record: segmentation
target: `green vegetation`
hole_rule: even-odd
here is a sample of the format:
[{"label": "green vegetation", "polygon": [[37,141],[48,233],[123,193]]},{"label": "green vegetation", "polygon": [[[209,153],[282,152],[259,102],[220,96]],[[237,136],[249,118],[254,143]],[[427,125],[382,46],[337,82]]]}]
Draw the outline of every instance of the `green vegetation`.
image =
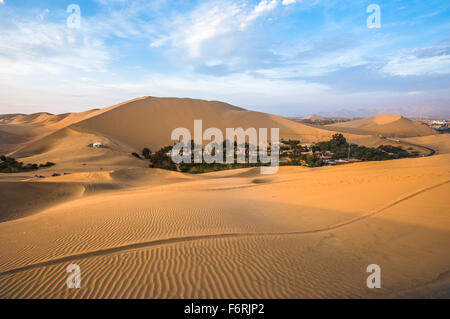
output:
[{"label": "green vegetation", "polygon": [[177,166],[173,162],[171,158],[167,153],[172,150],[172,146],[167,146],[162,148],[158,151],[153,154],[149,148],[144,148],[141,152],[142,156],[135,152],[131,153],[131,155],[141,160],[145,159],[150,161],[149,167],[154,168],[158,168],[170,170],[177,170]]},{"label": "green vegetation", "polygon": [[153,168],[158,168],[170,170],[177,170],[177,166],[176,165],[172,160],[172,159],[167,153],[171,151],[172,150],[172,146],[166,146],[161,149],[149,157],[151,163],[149,166]]},{"label": "green vegetation", "polygon": [[[241,146],[245,147],[245,155],[246,163],[236,163],[237,152],[234,153],[235,163],[227,164],[226,161],[226,149],[231,147],[236,148],[238,143],[233,144],[228,141],[223,141],[223,154],[224,164],[218,163],[213,163],[209,164],[205,162],[201,163],[194,163],[194,152],[191,153],[191,163],[187,163],[175,164],[172,160],[170,153],[172,150],[173,146],[166,146],[154,153],[151,152],[149,148],[144,148],[141,153],[144,158],[150,161],[149,167],[178,171],[195,174],[224,170],[242,168],[261,166],[270,164],[254,163],[249,163],[249,158],[250,150],[254,150],[257,151],[257,147],[252,148],[248,143]],[[143,159],[140,155],[133,151],[132,155],[140,159]],[[216,156],[216,148],[213,148],[211,154]],[[195,145],[193,141],[189,141],[193,150]]]},{"label": "green vegetation", "polygon": [[217,171],[234,169],[255,167],[266,166],[270,164],[254,163],[236,163],[230,164],[222,163],[224,164],[218,163],[210,163],[212,164],[204,163],[199,164],[193,163],[187,164],[183,163],[179,165],[182,172],[194,174],[198,174]]},{"label": "green vegetation", "polygon": [[[201,163],[194,163],[194,152],[191,153],[191,163],[182,163],[178,166],[180,171],[193,174],[197,174],[224,170],[255,167],[271,165],[259,162],[255,163],[250,163],[250,153],[254,151],[256,155],[258,151],[258,147],[250,144],[246,142],[238,145],[236,141],[233,143],[228,140],[222,142],[222,155],[223,163],[207,163],[204,161]],[[244,149],[243,153],[245,159],[245,163],[237,163],[238,146]],[[234,149],[234,158],[233,163],[227,163],[226,153],[227,155],[227,149]],[[211,155],[215,156],[219,145],[215,145],[211,151]],[[195,144],[191,139],[191,146],[194,150]],[[270,149],[268,149],[268,153],[270,153]]]},{"label": "green vegetation", "polygon": [[141,160],[142,160],[141,156],[137,153],[135,152],[134,151],[131,155]]},{"label": "green vegetation", "polygon": [[21,162],[19,162],[13,158],[2,155],[1,157],[0,155],[0,172],[3,173],[12,173],[30,171],[36,170],[40,168],[46,168],[55,165],[55,164],[51,162],[47,162],[46,164],[32,164],[30,163],[25,165]]},{"label": "green vegetation", "polygon": [[151,154],[152,154],[150,149],[148,148],[144,148],[142,151],[142,156],[146,159],[150,159]]},{"label": "green vegetation", "polygon": [[[333,135],[331,140],[317,143],[313,145],[302,145],[299,140],[281,140],[280,149],[280,166],[294,165],[299,166],[318,167],[330,164],[344,163],[348,160],[359,161],[375,161],[417,156],[417,151],[409,152],[400,147],[388,145],[382,145],[376,148],[371,148],[348,143],[346,139],[342,134],[338,133]],[[149,166],[153,168],[159,168],[178,171],[195,174],[224,170],[264,166],[271,165],[259,162],[255,163],[250,163],[250,154],[254,152],[258,153],[258,147],[247,143],[240,145],[245,151],[245,163],[237,163],[238,153],[237,142],[224,141],[222,145],[223,149],[222,153],[223,163],[194,163],[194,151],[191,152],[191,163],[174,164],[170,154],[173,146],[167,146],[154,153],[151,152],[149,148],[144,148],[141,153],[144,158],[150,161]],[[234,159],[233,163],[228,164],[226,158],[227,148],[232,148],[234,151]],[[219,145],[215,145],[210,153],[215,157]],[[191,139],[190,144],[193,151],[195,148],[195,144]],[[137,158],[142,159],[139,154],[133,153]],[[270,145],[266,153],[270,155]]]},{"label": "green vegetation", "polygon": [[332,159],[344,159],[348,157],[365,161],[376,161],[410,157],[414,156],[414,154],[410,154],[408,151],[403,149],[404,148],[388,145],[381,145],[376,148],[371,148],[348,143],[342,134],[334,134],[332,140],[315,144],[312,148],[313,152],[318,152],[322,154],[329,154]]},{"label": "green vegetation", "polygon": [[346,122],[351,120],[349,119],[306,119],[296,119],[294,118],[293,120],[300,123],[316,125],[327,125],[332,124]]},{"label": "green vegetation", "polygon": [[[333,135],[331,140],[317,143],[308,148],[301,145],[299,141],[282,141],[280,158],[280,165],[301,165],[311,167],[317,167],[329,164],[335,164],[339,162],[346,162],[346,160],[361,161],[378,161],[417,156],[419,155],[417,151],[409,152],[400,147],[388,145],[381,145],[376,148],[371,148],[348,143],[343,135],[339,133]],[[413,150],[411,147],[409,150]]]},{"label": "green vegetation", "polygon": [[51,162],[47,161],[49,162],[47,162],[44,164],[40,164],[39,166],[40,168],[45,167],[50,167],[56,164]]},{"label": "green vegetation", "polygon": [[317,167],[324,166],[325,164],[324,160],[319,156],[311,154],[302,154],[296,159],[294,158],[292,162],[293,162],[297,165],[301,165],[311,167]]},{"label": "green vegetation", "polygon": [[300,146],[301,148],[300,141],[298,140],[293,140],[289,139],[288,141],[282,140],[283,144],[288,145],[286,146],[290,149],[294,149],[299,147]]}]

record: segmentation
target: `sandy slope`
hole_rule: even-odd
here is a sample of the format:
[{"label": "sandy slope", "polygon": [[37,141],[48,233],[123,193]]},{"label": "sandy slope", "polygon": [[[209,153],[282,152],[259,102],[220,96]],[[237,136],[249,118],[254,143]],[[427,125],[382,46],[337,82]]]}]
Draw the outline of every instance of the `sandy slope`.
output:
[{"label": "sandy slope", "polygon": [[28,115],[22,114],[14,114],[0,115],[0,154],[7,154],[22,148],[33,147],[34,142],[48,135],[77,122],[103,112],[103,110],[94,109],[79,113],[70,113],[54,115],[49,113],[37,113]]},{"label": "sandy slope", "polygon": [[[169,181],[173,176],[156,174],[159,183],[86,197],[58,205],[33,216],[0,224],[0,241],[3,247],[0,262],[0,289],[2,297],[192,297],[357,297],[384,296],[425,286],[450,269],[448,246],[450,235],[449,202],[445,195],[450,190],[448,165],[450,154],[431,157],[313,169],[285,167],[275,176],[261,178],[254,169],[212,173],[184,180],[180,177],[175,183]],[[75,292],[65,288],[65,267],[72,262],[79,263],[83,273],[83,288]],[[365,288],[365,267],[372,263],[380,264],[383,270],[383,287],[376,292]],[[122,179],[130,173],[118,172]],[[16,237],[20,231],[27,236]]]},{"label": "sandy slope", "polygon": [[[211,127],[217,127],[225,134],[227,128],[280,128],[280,138],[289,139],[298,139],[305,143],[309,143],[329,139],[335,132],[329,129],[318,128],[302,124],[271,114],[249,111],[221,102],[186,99],[143,97],[112,106],[108,108],[73,115],[73,123],[60,119],[52,124],[47,124],[43,127],[54,129],[57,123],[62,128],[39,139],[35,139],[19,148],[11,154],[25,162],[38,162],[45,159],[56,163],[62,167],[57,169],[69,169],[72,162],[77,166],[83,163],[98,167],[97,163],[102,163],[109,168],[118,168],[123,164],[139,166],[135,159],[130,157],[131,152],[139,151],[146,147],[156,150],[163,146],[174,144],[171,140],[171,131],[178,127],[188,128],[193,135],[193,126],[194,120],[202,119],[204,129]],[[345,133],[346,138],[351,142],[372,147],[384,144],[397,144],[391,141],[364,132],[361,134]],[[108,150],[88,150],[87,146],[95,142],[101,142],[108,146]],[[36,125],[35,121],[48,121],[48,114],[43,118],[39,117],[33,117],[32,124]],[[418,148],[418,152],[427,153],[424,149]],[[67,157],[67,153],[72,153],[71,157]]]},{"label": "sandy slope", "polygon": [[24,146],[28,142],[42,137],[54,131],[46,126],[30,124],[0,124],[0,154],[7,154],[12,152]]},{"label": "sandy slope", "polygon": [[[89,113],[89,117],[50,131],[46,136],[27,142],[13,154],[30,162],[54,161],[58,165],[38,172],[47,178],[33,178],[35,172],[16,174],[0,174],[1,210],[0,235],[0,298],[72,297],[199,298],[240,297],[244,298],[323,297],[395,297],[440,296],[449,297],[450,286],[447,274],[450,269],[450,203],[447,195],[450,189],[450,135],[435,135],[403,139],[408,142],[437,149],[436,156],[311,169],[300,167],[282,167],[277,175],[261,176],[258,168],[190,175],[147,168],[148,163],[131,157],[129,153],[144,146],[157,147],[168,144],[172,127],[191,127],[194,119],[204,119],[204,127],[279,127],[282,136],[311,141],[330,137],[334,132],[295,123],[277,116],[248,111],[223,103],[184,99],[141,98]],[[33,124],[24,124],[26,119],[20,116],[6,119],[17,123],[5,127],[27,126],[44,127],[60,122],[47,113],[28,118]],[[369,291],[365,284],[367,266],[373,262],[382,266],[382,289]],[[80,264],[82,272],[82,289],[67,290],[65,268],[71,263]],[[345,134],[351,141],[375,146],[381,140],[371,135]],[[86,146],[95,141],[103,142],[108,148],[94,149]],[[379,125],[388,125],[403,119],[383,119]],[[48,177],[55,172],[71,174]]]},{"label": "sandy slope", "polygon": [[[11,155],[17,156],[16,153],[20,154],[22,149],[25,154],[29,153],[28,149],[35,150],[34,143],[46,144],[40,140],[51,134],[63,129],[73,124],[108,111],[134,101],[142,99],[138,98],[101,109],[94,109],[83,112],[75,113],[54,114],[43,112],[31,114],[0,114],[0,154],[6,154],[11,153]],[[49,137],[50,143],[55,137]],[[40,154],[35,152],[33,154]]]},{"label": "sandy slope", "polygon": [[[46,134],[39,136],[33,136],[32,140],[17,147],[10,155],[27,162],[38,162],[44,159],[62,165],[64,169],[73,162],[78,166],[80,162],[89,164],[102,162],[109,168],[118,168],[123,164],[130,166],[130,162],[135,161],[134,166],[139,166],[135,159],[129,157],[132,151],[141,151],[146,146],[156,151],[163,146],[174,144],[171,138],[171,131],[178,127],[185,127],[190,129],[193,135],[193,128],[194,120],[202,119],[204,129],[211,127],[219,127],[225,135],[226,127],[237,128],[279,128],[281,138],[296,138],[306,142],[316,141],[331,138],[332,132],[303,125],[275,115],[249,111],[221,102],[186,99],[143,97],[115,105],[104,109],[88,111],[83,113],[71,113],[60,115],[50,115],[46,113],[40,113],[29,115],[22,115],[6,116],[5,122],[7,127],[28,126],[46,128]],[[101,142],[109,147],[105,150],[88,150],[87,146],[95,142]],[[71,157],[67,157],[67,153],[72,153]]]},{"label": "sandy slope", "polygon": [[287,138],[296,136],[305,141],[316,141],[331,135],[328,131],[310,127],[273,115],[245,110],[225,103],[219,102],[189,99],[161,98],[148,97],[129,102],[86,120],[76,123],[73,127],[77,129],[100,133],[138,149],[148,146],[152,149],[159,149],[160,147],[173,144],[170,138],[172,130],[179,127],[186,127],[193,133],[194,120],[201,119],[203,123],[203,128],[216,127],[225,132],[227,127],[235,128],[240,127],[246,129],[250,127],[261,128],[280,128],[280,135]]},{"label": "sandy slope", "polygon": [[415,144],[424,145],[425,145],[433,149],[439,154],[446,154],[450,153],[450,135],[448,134],[439,134],[437,135],[428,136],[420,137],[416,137],[401,139],[404,141]]},{"label": "sandy slope", "polygon": [[[47,176],[48,172],[54,172],[58,173],[117,169],[125,167],[148,167],[148,163],[137,159],[130,154],[134,150],[126,145],[98,135],[84,132],[80,132],[69,127],[57,131],[40,139],[36,140],[13,153],[11,155],[20,159],[21,161],[29,163],[43,163],[50,161],[58,164],[47,170],[43,175]],[[88,147],[88,145],[98,141],[108,146],[107,148],[96,148]]]},{"label": "sandy slope", "polygon": [[[258,128],[279,128],[281,138],[299,138],[305,142],[317,141],[330,138],[333,133],[329,131],[315,128],[297,123],[275,115],[249,111],[221,102],[186,99],[143,97],[115,105],[108,108],[81,113],[58,115],[50,115],[46,113],[41,113],[29,115],[18,115],[8,118],[9,127],[14,127],[22,125],[45,127],[48,131],[43,137],[35,138],[17,148],[10,155],[26,162],[33,162],[51,161],[57,163],[55,169],[71,171],[84,164],[90,167],[108,169],[118,169],[122,167],[144,166],[129,154],[135,151],[139,152],[145,146],[157,151],[160,147],[173,144],[171,137],[172,130],[178,127],[185,127],[190,129],[193,135],[193,126],[194,120],[199,119],[203,120],[203,128],[218,127],[225,133],[227,127]],[[95,142],[101,142],[106,145],[107,149],[93,149],[86,146]]]},{"label": "sandy slope", "polygon": [[84,188],[80,185],[69,184],[65,183],[48,184],[38,183],[31,183],[19,181],[0,181],[0,191],[2,195],[2,199],[0,202],[0,222],[19,218],[39,212],[46,208],[65,201],[79,196],[84,192]]},{"label": "sandy slope", "polygon": [[4,131],[0,129],[0,154],[7,154],[16,148],[16,146],[21,144],[27,141],[27,138],[24,136],[6,131]]},{"label": "sandy slope", "polygon": [[398,115],[380,114],[380,115],[363,119],[327,125],[328,128],[332,128],[337,130],[341,130],[344,132],[356,134],[378,134],[393,137],[411,137],[432,135],[437,134],[434,130],[419,122],[410,120]]},{"label": "sandy slope", "polygon": [[59,129],[67,126],[84,119],[88,118],[97,114],[101,113],[102,111],[98,109],[94,109],[83,112],[77,113],[67,113],[55,115],[53,114],[43,112],[26,115],[27,114],[14,114],[0,115],[0,123],[4,125],[6,124],[13,125],[40,125],[55,129]]}]

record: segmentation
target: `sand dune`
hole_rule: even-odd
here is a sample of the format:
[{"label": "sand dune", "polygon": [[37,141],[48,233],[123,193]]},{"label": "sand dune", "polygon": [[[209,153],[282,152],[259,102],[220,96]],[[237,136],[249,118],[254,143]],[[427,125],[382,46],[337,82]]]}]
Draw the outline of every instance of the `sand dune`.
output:
[{"label": "sand dune", "polygon": [[408,142],[421,145],[425,145],[433,149],[439,154],[446,154],[450,153],[450,135],[448,134],[440,134],[436,135],[421,137],[406,138],[401,140]]},{"label": "sand dune", "polygon": [[[0,117],[7,133],[2,138],[6,142],[19,140],[20,129],[29,130],[29,136],[12,154],[29,162],[57,162],[55,166],[37,171],[46,178],[34,178],[35,171],[16,174],[0,174],[0,213],[0,298],[338,298],[450,296],[448,273],[450,269],[450,205],[447,194],[450,190],[450,135],[426,135],[420,128],[413,137],[399,139],[409,143],[430,147],[438,151],[435,156],[317,168],[281,167],[276,175],[261,176],[258,167],[193,175],[148,168],[148,162],[136,159],[129,154],[147,145],[153,149],[170,144],[170,131],[176,127],[192,128],[194,119],[202,119],[205,127],[279,127],[282,138],[300,138],[304,143],[329,138],[335,131],[304,125],[273,115],[249,111],[223,103],[186,99],[167,99],[144,97],[99,110],[76,114],[53,115],[44,113]],[[411,121],[398,117],[383,116],[370,120],[371,126],[411,134]],[[392,142],[375,136],[362,125],[345,134],[352,142],[372,146]],[[372,290],[366,287],[366,266],[374,263],[382,266],[382,289]],[[82,289],[69,290],[66,286],[66,267],[73,262],[81,266]],[[87,146],[96,140],[108,146],[102,150]],[[32,134],[38,127],[44,135]]]},{"label": "sand dune", "polygon": [[434,130],[419,122],[410,120],[399,115],[380,114],[380,115],[363,119],[327,125],[328,128],[332,128],[337,130],[341,130],[344,132],[356,134],[378,134],[391,137],[411,137],[432,135],[437,134]]},{"label": "sand dune", "polygon": [[[185,127],[190,129],[193,135],[193,124],[195,119],[202,119],[204,129],[211,127],[219,127],[224,133],[227,127],[241,127],[245,129],[250,127],[279,128],[281,138],[296,138],[306,142],[323,140],[331,137],[332,132],[303,125],[275,115],[249,111],[221,102],[185,99],[143,97],[112,106],[108,108],[70,115],[55,122],[54,115],[31,115],[25,120],[23,114],[13,121],[24,124],[27,120],[33,126],[46,121],[45,127],[53,132],[40,138],[36,138],[16,149],[11,155],[32,162],[40,161],[44,159],[64,165],[67,159],[77,165],[84,163],[96,165],[101,162],[109,168],[118,168],[126,162],[130,166],[139,166],[138,160],[130,157],[131,152],[138,151],[145,147],[149,147],[153,150],[157,150],[163,146],[172,145],[171,136],[172,130],[178,127]],[[100,141],[109,147],[103,150],[86,149],[88,145]],[[73,154],[70,158],[65,155],[69,152]],[[66,117],[72,117],[69,122]]]},{"label": "sand dune", "polygon": [[5,155],[3,154],[7,154],[13,150],[19,145],[27,141],[28,139],[24,136],[4,131],[0,129],[0,154]]},{"label": "sand dune", "polygon": [[[286,167],[274,178],[263,183],[253,183],[252,169],[242,170],[235,176],[226,171],[191,178],[175,183],[160,183],[125,191],[94,195],[58,205],[31,217],[0,224],[0,239],[4,246],[0,260],[0,285],[3,297],[134,297],[143,298],[186,297],[359,297],[384,296],[396,291],[412,289],[433,280],[450,267],[450,259],[442,255],[450,239],[448,200],[444,196],[450,189],[447,155],[316,169]],[[364,286],[365,268],[369,263],[380,263],[387,274],[382,289],[374,292]],[[72,293],[64,288],[66,274],[63,268],[74,261],[82,267],[84,289]],[[28,234],[19,240],[11,235],[20,229]],[[129,172],[118,172],[116,176],[129,177]]]},{"label": "sand dune", "polygon": [[139,150],[146,146],[156,150],[164,146],[174,144],[170,139],[172,130],[178,127],[185,127],[193,131],[194,120],[202,119],[204,129],[211,127],[217,127],[224,132],[227,127],[240,127],[247,128],[251,127],[280,128],[280,135],[286,138],[297,137],[305,141],[315,141],[331,136],[328,131],[314,128],[290,121],[279,116],[245,110],[225,103],[219,102],[187,99],[161,98],[147,97],[126,103],[73,125],[76,129],[99,133],[129,145]]},{"label": "sand dune", "polygon": [[44,126],[39,125],[19,124],[10,125],[8,124],[0,124],[0,154],[7,154],[12,152],[24,146],[28,142],[42,137],[52,132],[53,130]]},{"label": "sand dune", "polygon": [[0,202],[0,222],[24,217],[41,211],[45,208],[50,207],[54,205],[79,196],[84,192],[84,188],[78,185],[66,184],[67,183],[50,184],[38,183],[2,181],[0,184],[0,188],[2,195],[2,199]]},{"label": "sand dune", "polygon": [[[28,115],[24,114],[14,114],[0,115],[0,153],[5,154],[24,148],[33,148],[36,141],[59,130],[63,129],[77,122],[99,114],[111,108],[107,108],[105,109],[95,109],[77,113],[68,113],[56,115],[42,112]],[[14,139],[7,136],[8,134],[14,134]],[[9,140],[6,142],[2,141],[5,139]]]},{"label": "sand dune", "polygon": [[[61,172],[88,171],[103,169],[106,170],[127,167],[147,167],[149,163],[145,163],[131,156],[132,148],[99,135],[78,131],[71,128],[67,127],[35,141],[19,149],[11,154],[14,157],[20,158],[27,162],[40,163],[51,161],[57,164],[48,171],[63,173]],[[109,147],[106,148],[93,148],[88,146],[97,141],[103,143]]]},{"label": "sand dune", "polygon": [[0,115],[0,123],[4,125],[6,124],[13,125],[39,125],[46,126],[51,128],[58,129],[65,127],[79,121],[95,115],[102,111],[98,109],[94,109],[79,113],[67,113],[55,115],[50,113],[40,112],[42,113],[26,114],[14,114]]},{"label": "sand dune", "polygon": [[[329,129],[318,128],[298,123],[276,115],[249,111],[221,102],[186,99],[143,97],[112,106],[104,109],[85,112],[83,116],[76,115],[76,122],[42,138],[34,140],[17,149],[12,155],[30,161],[37,161],[43,158],[58,163],[65,162],[65,153],[69,152],[77,154],[74,158],[81,158],[76,163],[82,162],[89,163],[89,157],[94,153],[102,153],[98,150],[86,150],[86,146],[97,141],[101,142],[108,146],[108,158],[95,156],[91,158],[94,162],[117,163],[131,162],[129,154],[135,151],[139,152],[143,147],[149,147],[153,150],[157,150],[163,146],[172,145],[171,136],[172,130],[178,127],[186,127],[194,134],[193,126],[194,120],[202,119],[204,129],[215,126],[225,132],[227,127],[238,128],[280,128],[280,138],[289,139],[300,139],[304,144],[329,139],[335,132]],[[372,147],[384,144],[396,144],[396,143],[362,132],[355,133],[343,133],[350,142]],[[429,151],[419,147],[418,151],[425,154]]]}]

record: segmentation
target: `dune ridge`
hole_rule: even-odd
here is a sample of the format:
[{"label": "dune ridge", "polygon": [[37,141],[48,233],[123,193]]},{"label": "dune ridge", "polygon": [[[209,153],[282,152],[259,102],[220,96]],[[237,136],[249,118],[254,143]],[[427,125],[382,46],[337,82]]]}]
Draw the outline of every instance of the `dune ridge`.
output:
[{"label": "dune ridge", "polygon": [[[203,119],[203,127],[279,127],[281,137],[313,142],[329,138],[337,131],[300,124],[275,115],[250,111],[221,102],[184,99],[142,97],[106,108],[77,114],[54,115],[45,113],[0,116],[0,131],[5,131],[4,141],[11,142],[24,138],[11,154],[27,162],[57,162],[54,167],[16,174],[0,174],[0,190],[4,196],[0,204],[0,298],[357,298],[439,296],[448,297],[450,222],[450,208],[447,194],[450,190],[450,135],[419,135],[426,131],[411,130],[415,123],[399,116],[383,115],[358,122],[360,127],[339,128],[351,142],[372,146],[382,143],[431,148],[437,152],[433,156],[315,168],[299,167],[281,167],[276,175],[261,176],[258,167],[194,175],[149,168],[148,161],[137,159],[130,154],[146,146],[155,150],[170,143],[170,131],[177,126],[192,129],[194,119]],[[375,263],[382,267],[382,288],[374,290],[366,288],[366,266]],[[72,262],[81,266],[83,288],[71,290],[66,287],[67,267]],[[366,127],[388,129],[397,133],[414,132],[413,137],[380,138]],[[87,146],[96,141],[106,144],[106,148],[93,148]]]},{"label": "dune ridge", "polygon": [[[128,163],[132,166],[139,166],[137,159],[129,158],[129,154],[133,152],[139,152],[145,147],[149,147],[154,151],[164,146],[172,145],[171,134],[172,130],[179,127],[188,128],[193,135],[194,120],[202,119],[204,130],[209,127],[216,127],[225,132],[227,127],[236,128],[280,128],[280,138],[287,139],[298,139],[305,143],[310,143],[330,139],[335,132],[328,128],[324,129],[298,123],[276,115],[250,111],[221,102],[190,99],[143,97],[87,113],[82,117],[77,117],[77,121],[69,125],[64,124],[61,128],[40,138],[27,143],[10,154],[19,158],[25,158],[29,161],[36,161],[46,158],[51,161],[62,164],[67,160],[66,152],[73,152],[76,148],[76,154],[85,154],[85,157],[76,162],[104,162],[108,169],[119,168],[121,164]],[[397,144],[397,143],[371,135],[367,132],[354,133],[343,133],[350,142],[372,147],[384,144]],[[87,150],[86,146],[95,142],[101,142],[109,147],[104,150]],[[427,151],[419,147],[418,151],[422,153]],[[90,156],[101,153],[105,156]]]},{"label": "dune ridge", "polygon": [[[443,196],[449,189],[449,173],[442,174],[448,160],[448,154],[431,157],[318,169],[283,167],[275,178],[251,187],[210,192],[225,183],[236,186],[251,184],[255,177],[252,168],[232,172],[218,172],[169,183],[160,180],[155,184],[122,191],[100,194],[63,203],[31,217],[0,224],[0,240],[6,245],[0,260],[0,284],[2,296],[15,297],[135,297],[139,298],[230,297],[303,297],[382,296],[390,293],[398,284],[407,289],[414,288],[410,281],[402,282],[403,275],[387,278],[386,289],[373,295],[359,285],[365,274],[360,270],[361,279],[351,277],[367,260],[391,258],[400,245],[405,255],[394,263],[395,273],[406,271],[411,278],[420,278],[420,284],[432,280],[437,272],[444,272],[450,261],[438,256],[448,241],[448,214],[442,214],[447,202]],[[83,268],[85,290],[72,293],[64,289],[64,267],[70,262],[77,262]],[[420,267],[413,271],[405,269],[410,261],[423,257],[425,251],[436,252],[426,257],[433,271],[425,271]],[[140,173],[132,171],[108,172],[118,182]],[[19,229],[26,230],[28,236],[14,243],[9,236]],[[380,241],[385,243],[375,254],[364,248]],[[427,220],[419,203],[426,203],[434,201],[433,210],[427,209]],[[335,263],[331,268],[324,266],[324,256]],[[362,258],[360,262],[349,264],[344,259]],[[36,286],[35,276],[40,276],[40,285]],[[379,188],[387,183],[396,187]],[[355,188],[360,200],[355,202]],[[394,239],[399,230],[403,235]],[[327,202],[320,195],[327,194]],[[405,235],[409,243],[405,249]],[[160,179],[159,173],[153,178]]]},{"label": "dune ridge", "polygon": [[326,131],[310,127],[273,115],[245,110],[225,103],[219,102],[188,99],[160,98],[148,97],[127,103],[96,116],[74,124],[75,128],[96,132],[123,142],[137,149],[147,146],[153,149],[158,149],[163,146],[169,145],[174,142],[170,140],[171,130],[180,127],[186,127],[193,133],[194,120],[201,119],[203,123],[203,128],[216,127],[225,132],[226,127],[238,127],[247,128],[251,127],[280,128],[280,136],[286,137],[293,136],[300,136],[306,141],[317,141],[331,134]]},{"label": "dune ridge", "polygon": [[363,119],[337,123],[326,125],[326,127],[344,131],[345,132],[357,134],[378,134],[391,137],[416,137],[421,136],[436,135],[437,132],[420,122],[410,120],[399,115],[380,114],[376,116]]},{"label": "dune ridge", "polygon": [[11,274],[15,274],[24,271],[36,268],[45,267],[65,262],[99,256],[113,254],[119,252],[161,245],[184,242],[194,241],[208,239],[221,239],[241,237],[283,236],[290,235],[300,235],[325,232],[343,227],[360,221],[374,216],[401,203],[426,192],[450,183],[450,179],[420,190],[408,195],[389,204],[366,215],[361,216],[336,224],[321,228],[304,231],[282,232],[254,233],[226,233],[194,236],[176,237],[137,243],[92,251],[67,256],[21,267],[1,272],[0,276]]}]

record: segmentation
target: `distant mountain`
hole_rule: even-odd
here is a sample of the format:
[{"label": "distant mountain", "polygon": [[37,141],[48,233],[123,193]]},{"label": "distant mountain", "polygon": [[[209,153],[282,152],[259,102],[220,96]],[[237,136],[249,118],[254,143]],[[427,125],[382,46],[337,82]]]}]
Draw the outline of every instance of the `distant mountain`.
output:
[{"label": "distant mountain", "polygon": [[319,121],[324,120],[327,118],[318,115],[316,114],[310,114],[310,115],[303,117],[299,118],[302,120]]}]

